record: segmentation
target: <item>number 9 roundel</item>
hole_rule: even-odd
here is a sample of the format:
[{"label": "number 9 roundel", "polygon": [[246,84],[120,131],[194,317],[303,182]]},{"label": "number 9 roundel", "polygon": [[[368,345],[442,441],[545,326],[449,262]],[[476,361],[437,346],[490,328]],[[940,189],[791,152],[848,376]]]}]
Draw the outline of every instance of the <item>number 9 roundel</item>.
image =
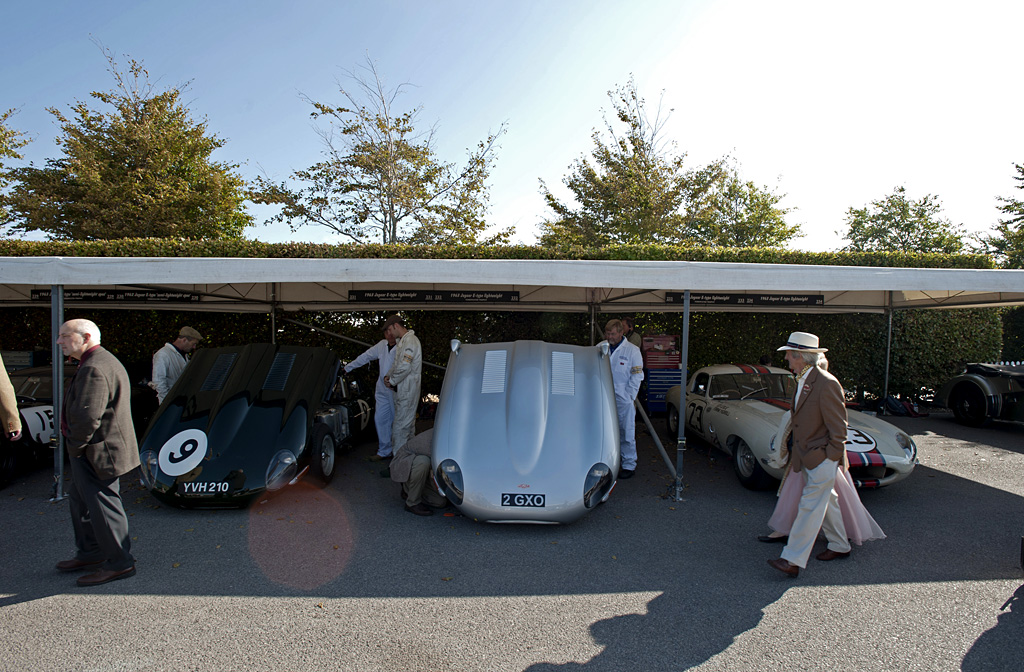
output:
[{"label": "number 9 roundel", "polygon": [[200,429],[186,429],[173,436],[164,443],[159,452],[158,459],[159,470],[170,476],[179,476],[189,472],[199,465],[207,453],[208,445],[207,435]]}]

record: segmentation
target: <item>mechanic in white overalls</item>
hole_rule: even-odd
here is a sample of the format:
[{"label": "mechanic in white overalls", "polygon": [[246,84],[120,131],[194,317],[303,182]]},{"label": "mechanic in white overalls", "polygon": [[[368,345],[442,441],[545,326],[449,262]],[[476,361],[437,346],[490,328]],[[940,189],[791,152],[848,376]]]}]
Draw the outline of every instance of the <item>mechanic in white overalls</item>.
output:
[{"label": "mechanic in white overalls", "polygon": [[644,377],[642,356],[639,348],[623,338],[624,327],[620,320],[614,319],[608,322],[605,328],[605,336],[611,351],[610,359],[619,427],[621,466],[618,479],[628,479],[634,475],[637,463],[637,454],[635,436],[635,414],[634,401]]},{"label": "mechanic in white overalls", "polygon": [[393,355],[393,362],[384,380],[385,384],[395,391],[395,406],[391,445],[401,447],[414,436],[416,414],[420,398],[420,391],[422,360],[422,350],[420,342],[413,331],[406,328],[403,319],[396,315],[391,315],[385,322],[385,335],[389,334],[397,340]]},{"label": "mechanic in white overalls", "polygon": [[367,364],[371,361],[378,361],[379,373],[375,388],[375,401],[374,420],[379,444],[377,453],[369,459],[376,461],[390,460],[393,454],[392,439],[392,427],[395,411],[395,394],[387,385],[384,380],[393,362],[396,340],[387,334],[389,330],[385,327],[385,338],[372,346],[344,367],[344,371],[348,373]]}]

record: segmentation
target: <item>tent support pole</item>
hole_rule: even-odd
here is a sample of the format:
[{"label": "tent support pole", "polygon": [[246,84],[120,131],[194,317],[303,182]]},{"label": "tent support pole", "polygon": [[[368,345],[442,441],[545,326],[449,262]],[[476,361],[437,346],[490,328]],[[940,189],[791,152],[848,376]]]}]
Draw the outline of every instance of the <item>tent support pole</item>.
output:
[{"label": "tent support pole", "polygon": [[54,450],[54,477],[51,502],[61,501],[69,496],[64,492],[64,458],[65,444],[60,428],[64,391],[64,360],[62,348],[56,341],[64,320],[64,285],[51,285],[52,369],[52,400],[53,416],[52,420],[53,430],[49,444]]},{"label": "tent support pole", "polygon": [[276,304],[277,283],[271,283],[270,322],[271,335],[270,340],[270,344],[276,344],[276,335],[277,331],[276,324]]},{"label": "tent support pole", "polygon": [[638,399],[634,399],[634,407],[640,414],[656,447],[663,458],[669,471],[674,480],[677,475],[677,471],[671,460],[650,420],[642,405]]},{"label": "tent support pole", "polygon": [[891,290],[888,294],[886,311],[888,324],[887,334],[886,355],[883,394],[882,402],[880,405],[880,413],[883,415],[888,415],[887,410],[887,405],[889,381],[890,364],[892,340],[893,317],[892,298]]},{"label": "tent support pole", "polygon": [[681,374],[680,403],[677,442],[677,452],[676,469],[673,500],[678,502],[683,500],[682,496],[683,486],[683,455],[686,448],[685,428],[686,390],[687,382],[689,333],[690,303],[690,290],[686,289],[684,293],[683,327],[682,332],[681,355]]},{"label": "tent support pole", "polygon": [[596,342],[596,327],[595,323],[596,317],[596,306],[592,301],[590,304],[590,344],[595,346]]}]

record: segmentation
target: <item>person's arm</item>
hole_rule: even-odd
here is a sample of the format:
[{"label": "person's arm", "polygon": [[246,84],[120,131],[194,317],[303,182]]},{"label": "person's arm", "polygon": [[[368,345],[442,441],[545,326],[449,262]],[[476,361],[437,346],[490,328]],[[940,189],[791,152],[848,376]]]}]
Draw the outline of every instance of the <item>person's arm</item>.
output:
[{"label": "person's arm", "polygon": [[644,377],[642,356],[639,349],[631,348],[631,352],[629,360],[629,365],[630,369],[626,387],[626,391],[627,395],[630,400],[635,400]]},{"label": "person's arm", "polygon": [[407,339],[404,337],[397,345],[398,350],[395,354],[394,360],[391,368],[388,374],[388,384],[395,387],[413,372],[414,364],[417,359],[417,351],[419,347],[418,339]]},{"label": "person's arm", "polygon": [[16,393],[11,382],[1,359],[0,360],[0,400],[4,431],[10,440],[15,441],[20,438],[22,426],[17,403]]},{"label": "person's arm", "polygon": [[157,393],[158,399],[161,403],[169,392],[170,386],[168,381],[169,373],[169,360],[168,353],[162,348],[153,354],[152,377],[153,385]]},{"label": "person's arm", "polygon": [[820,403],[822,419],[829,435],[829,443],[826,449],[827,458],[832,460],[842,462],[847,436],[847,414],[844,397],[841,385],[834,379],[829,379],[822,377],[821,383],[825,386]]},{"label": "person's arm", "polygon": [[81,456],[99,428],[110,398],[110,388],[107,378],[94,367],[84,367],[76,375],[74,384],[80,392],[74,400],[74,407],[65,410],[68,429],[66,444],[69,455],[76,457]]},{"label": "person's arm", "polygon": [[381,341],[369,348],[352,361],[345,365],[344,369],[346,373],[363,366],[372,361],[378,360],[380,357],[380,342],[386,343],[386,341]]}]

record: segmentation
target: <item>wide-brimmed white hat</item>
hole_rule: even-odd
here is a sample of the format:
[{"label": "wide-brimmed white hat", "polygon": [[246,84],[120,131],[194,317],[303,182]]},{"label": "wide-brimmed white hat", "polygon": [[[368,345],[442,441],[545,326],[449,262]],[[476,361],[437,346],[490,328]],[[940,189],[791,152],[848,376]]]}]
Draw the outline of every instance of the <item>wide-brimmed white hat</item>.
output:
[{"label": "wide-brimmed white hat", "polygon": [[788,342],[783,346],[777,349],[777,351],[792,350],[815,353],[822,353],[827,352],[827,348],[820,348],[818,336],[805,332],[793,332],[789,337]]}]

